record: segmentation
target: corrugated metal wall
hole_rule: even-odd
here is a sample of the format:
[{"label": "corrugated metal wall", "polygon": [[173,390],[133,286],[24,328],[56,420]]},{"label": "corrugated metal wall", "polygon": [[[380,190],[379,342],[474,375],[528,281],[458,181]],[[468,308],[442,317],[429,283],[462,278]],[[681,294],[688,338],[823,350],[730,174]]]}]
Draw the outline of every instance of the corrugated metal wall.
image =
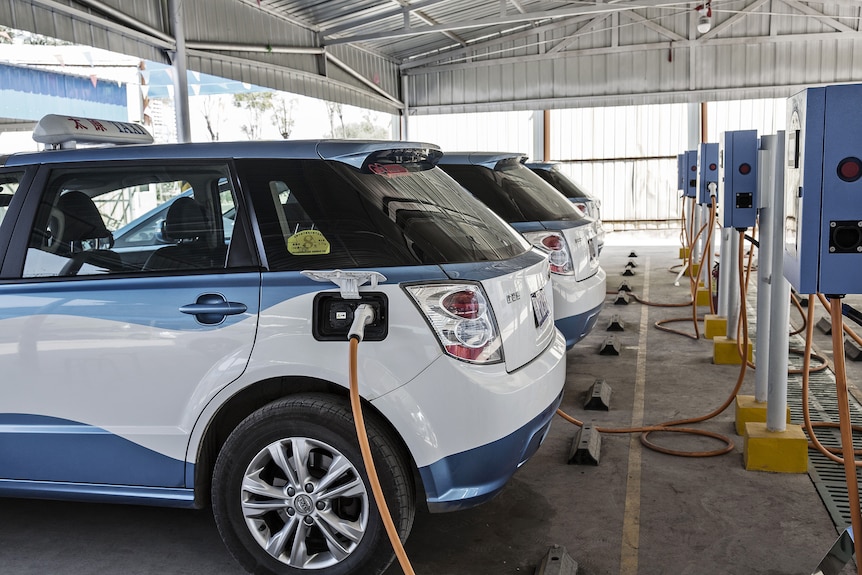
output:
[{"label": "corrugated metal wall", "polygon": [[[622,229],[677,226],[681,216],[680,194],[677,189],[676,156],[689,148],[690,118],[699,123],[699,114],[690,115],[690,104],[663,104],[656,105],[556,110],[550,113],[550,160],[563,162],[562,170],[602,201],[603,217],[608,229]],[[438,143],[446,151],[507,151],[531,153],[534,148],[535,114],[527,112],[490,112],[484,113],[415,117],[410,119],[410,139]],[[707,141],[718,142],[720,133],[728,130],[755,129],[761,134],[773,134],[785,127],[785,99],[762,100],[711,102],[706,105]]]}]

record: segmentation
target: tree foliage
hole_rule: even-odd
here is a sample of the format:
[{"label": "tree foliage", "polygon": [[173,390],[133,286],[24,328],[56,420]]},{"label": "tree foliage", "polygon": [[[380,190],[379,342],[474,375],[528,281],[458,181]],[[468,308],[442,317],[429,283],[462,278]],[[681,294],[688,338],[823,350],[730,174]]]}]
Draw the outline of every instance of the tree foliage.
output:
[{"label": "tree foliage", "polygon": [[14,29],[9,27],[0,25],[0,44],[11,44],[15,43],[33,45],[44,45],[57,46],[72,45],[72,43],[47,36]]},{"label": "tree foliage", "polygon": [[248,123],[242,124],[241,129],[249,140],[256,140],[260,139],[262,128],[262,122],[266,114],[273,109],[273,92],[250,92],[248,93],[240,93],[234,94],[234,106],[247,112]]},{"label": "tree foliage", "polygon": [[327,136],[332,138],[357,139],[367,139],[382,140],[389,139],[389,127],[379,124],[376,116],[372,116],[372,112],[365,112],[360,122],[352,122],[345,124],[342,117],[340,117],[340,125],[336,126],[331,119],[332,132]]},{"label": "tree foliage", "polygon": [[205,119],[206,127],[212,141],[218,141],[222,114],[224,110],[224,104],[222,99],[216,96],[207,96],[203,98],[201,106],[201,112]]},{"label": "tree foliage", "polygon": [[283,139],[289,139],[295,123],[293,116],[297,102],[297,98],[288,98],[281,94],[275,96],[275,101],[273,105],[273,114],[276,126]]}]

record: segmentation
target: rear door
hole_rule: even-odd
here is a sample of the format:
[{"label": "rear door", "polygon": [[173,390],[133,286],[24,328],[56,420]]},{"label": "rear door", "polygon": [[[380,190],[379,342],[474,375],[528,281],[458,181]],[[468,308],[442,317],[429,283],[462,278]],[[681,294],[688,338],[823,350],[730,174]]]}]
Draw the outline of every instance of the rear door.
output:
[{"label": "rear door", "polygon": [[[181,488],[192,486],[192,467],[185,462],[190,431],[202,407],[220,389],[238,377],[245,369],[255,337],[259,304],[260,274],[227,161],[147,164],[93,163],[43,167],[17,220],[0,284],[0,471],[0,479],[31,482],[32,488],[92,492],[92,484]],[[113,232],[184,193],[189,201],[146,241],[140,241],[129,254],[113,249]],[[16,490],[16,482],[5,481],[6,489]],[[41,482],[63,482],[54,489]],[[224,225],[226,214],[235,219]]]}]

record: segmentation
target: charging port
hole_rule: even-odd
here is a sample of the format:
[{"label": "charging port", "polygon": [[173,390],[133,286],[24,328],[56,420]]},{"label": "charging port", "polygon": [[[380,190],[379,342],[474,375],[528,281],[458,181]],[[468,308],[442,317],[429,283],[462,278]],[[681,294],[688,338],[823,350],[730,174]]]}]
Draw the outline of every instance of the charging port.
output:
[{"label": "charging port", "polygon": [[374,311],[374,321],[365,327],[364,341],[383,341],[388,335],[388,298],[384,293],[376,292],[364,292],[360,294],[360,299],[345,299],[337,292],[323,292],[316,294],[313,305],[313,337],[319,341],[347,341],[349,331],[353,321],[355,311],[359,305],[364,304],[370,305]]}]

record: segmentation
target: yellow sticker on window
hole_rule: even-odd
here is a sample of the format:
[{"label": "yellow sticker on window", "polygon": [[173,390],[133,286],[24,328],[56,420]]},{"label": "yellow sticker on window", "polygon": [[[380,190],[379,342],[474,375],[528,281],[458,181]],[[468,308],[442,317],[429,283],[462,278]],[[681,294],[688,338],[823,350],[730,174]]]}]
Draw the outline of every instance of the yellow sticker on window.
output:
[{"label": "yellow sticker on window", "polygon": [[304,230],[298,232],[287,239],[287,247],[290,254],[295,255],[324,255],[330,253],[330,243],[319,230]]}]

